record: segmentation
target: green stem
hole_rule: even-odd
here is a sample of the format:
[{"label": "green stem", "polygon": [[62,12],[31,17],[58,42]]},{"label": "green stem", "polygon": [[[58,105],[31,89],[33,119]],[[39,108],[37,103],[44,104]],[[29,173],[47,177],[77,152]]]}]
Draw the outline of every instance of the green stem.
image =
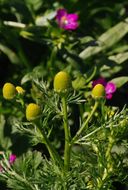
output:
[{"label": "green stem", "polygon": [[57,47],[55,47],[57,46],[53,47],[51,53],[48,63],[48,69],[51,69],[53,66],[54,61],[55,62],[57,51]]},{"label": "green stem", "polygon": [[75,136],[73,137],[72,142],[73,143],[74,143],[83,131],[83,129],[84,131],[88,123],[92,117],[96,110],[98,106],[99,102],[97,101],[95,101],[95,103],[91,112],[88,116],[86,120],[85,119],[85,123],[84,121],[81,127],[77,132]]},{"label": "green stem", "polygon": [[[98,184],[97,183],[98,189],[98,190],[102,190],[102,188],[104,184],[107,180],[111,173],[113,169],[113,164],[112,160],[111,151],[115,141],[113,134],[113,131],[112,131],[110,126],[111,133],[109,137],[109,139],[108,146],[105,154],[106,160],[106,166],[105,168],[102,164],[103,169],[104,169],[102,173],[100,175],[101,177],[97,180]],[[100,165],[100,158],[98,162]]]},{"label": "green stem", "polygon": [[71,151],[70,136],[70,132],[68,124],[68,117],[67,110],[66,97],[64,96],[62,97],[62,101],[63,117],[64,126],[65,138],[65,142],[64,157],[64,167],[65,171],[68,171],[70,167],[70,157]]},{"label": "green stem", "polygon": [[39,125],[36,125],[38,130],[38,131],[42,137],[43,139],[43,141],[47,148],[52,159],[56,164],[57,162],[59,166],[60,165],[61,168],[63,168],[63,164],[61,158],[52,145],[47,137],[45,133],[42,129],[40,129]]}]

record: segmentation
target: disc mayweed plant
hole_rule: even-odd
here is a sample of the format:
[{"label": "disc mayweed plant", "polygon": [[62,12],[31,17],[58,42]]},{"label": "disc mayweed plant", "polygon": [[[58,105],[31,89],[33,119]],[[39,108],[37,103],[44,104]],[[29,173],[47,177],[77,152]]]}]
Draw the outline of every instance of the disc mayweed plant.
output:
[{"label": "disc mayweed plant", "polygon": [[[128,131],[128,112],[127,108],[123,108],[120,112],[117,108],[104,105],[108,94],[111,96],[115,92],[116,88],[112,83],[105,83],[105,81],[93,81],[93,88],[87,88],[87,91],[91,89],[90,96],[85,99],[83,91],[79,93],[73,89],[70,73],[64,71],[60,71],[55,76],[53,80],[53,87],[51,90],[51,85],[47,85],[44,81],[33,79],[32,82],[36,88],[36,92],[41,94],[37,99],[34,97],[33,102],[31,97],[31,103],[26,102],[23,95],[22,97],[24,108],[23,110],[24,114],[23,120],[16,118],[12,121],[12,126],[16,128],[20,133],[25,134],[33,145],[44,144],[48,152],[43,151],[43,153],[35,152],[32,149],[20,157],[16,157],[13,153],[9,158],[6,154],[1,161],[0,167],[5,169],[0,173],[0,175],[7,183],[10,188],[19,190],[21,189],[40,190],[44,189],[51,190],[63,189],[66,190],[85,189],[90,190],[94,189],[99,190],[107,190],[113,187],[113,182],[121,179],[125,184],[128,179],[127,175],[124,171],[128,168],[127,161],[127,153],[128,141],[126,135]],[[16,87],[10,83],[6,83],[3,87],[3,96],[7,101],[19,98],[18,94],[22,95],[26,92],[22,87]],[[74,118],[73,114],[72,114],[75,105],[77,109],[77,113]],[[58,148],[56,142],[56,140],[60,145]],[[119,147],[123,148],[123,152],[121,152]]]}]

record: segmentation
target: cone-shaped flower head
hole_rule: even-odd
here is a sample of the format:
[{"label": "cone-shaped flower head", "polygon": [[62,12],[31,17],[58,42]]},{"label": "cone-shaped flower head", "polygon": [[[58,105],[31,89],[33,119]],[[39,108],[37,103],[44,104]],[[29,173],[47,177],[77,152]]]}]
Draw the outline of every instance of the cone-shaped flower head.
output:
[{"label": "cone-shaped flower head", "polygon": [[9,100],[13,99],[16,94],[16,89],[14,85],[10,83],[5,83],[3,87],[3,96],[4,98]]},{"label": "cone-shaped flower head", "polygon": [[16,86],[16,91],[17,89],[18,94],[24,95],[25,91],[21,86]]},{"label": "cone-shaped flower head", "polygon": [[27,106],[26,111],[26,117],[28,121],[30,121],[34,120],[38,118],[41,112],[41,110],[40,106],[34,103],[31,103]]},{"label": "cone-shaped flower head", "polygon": [[99,99],[105,97],[105,87],[101,84],[97,84],[97,86],[96,84],[92,90],[92,97],[95,99]]},{"label": "cone-shaped flower head", "polygon": [[71,81],[70,77],[68,73],[63,71],[58,72],[55,76],[54,81],[54,89],[55,91],[60,93],[60,92],[64,93],[68,91],[69,88],[70,90],[71,86]]}]

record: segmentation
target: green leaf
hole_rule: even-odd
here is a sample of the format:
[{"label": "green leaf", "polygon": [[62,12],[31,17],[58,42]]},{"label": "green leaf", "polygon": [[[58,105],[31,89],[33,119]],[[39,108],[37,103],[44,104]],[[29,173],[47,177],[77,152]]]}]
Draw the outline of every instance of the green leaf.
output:
[{"label": "green leaf", "polygon": [[9,149],[11,146],[12,145],[11,140],[8,136],[5,136],[5,119],[3,115],[0,115],[0,149],[4,150],[4,151]]},{"label": "green leaf", "polygon": [[41,26],[48,26],[49,24],[49,22],[48,21],[54,18],[55,18],[56,13],[57,12],[52,10],[50,11],[46,11],[46,13],[44,15],[40,16],[37,17],[35,23],[36,21],[36,25]]},{"label": "green leaf", "polygon": [[84,50],[79,54],[80,58],[85,59],[102,51],[112,46],[125,36],[128,32],[128,24],[125,18],[125,20],[119,23],[113,27],[111,28],[100,36],[97,41],[96,43],[98,44],[92,44],[94,45],[87,48]]},{"label": "green leaf", "polygon": [[95,75],[96,73],[97,68],[95,67],[93,68],[91,68],[86,74],[82,75],[82,74],[78,72],[77,74],[76,72],[76,78],[73,82],[72,80],[72,85],[74,89],[78,90],[86,88],[87,83],[89,83]]},{"label": "green leaf", "polygon": [[37,66],[33,69],[33,71],[32,72],[28,72],[26,75],[25,74],[21,80],[21,83],[22,85],[27,82],[30,81],[35,78],[43,78],[44,75],[46,75],[46,72],[41,65]]},{"label": "green leaf", "polygon": [[20,31],[19,35],[26,39],[28,39],[32,41],[34,41],[40,43],[46,43],[51,40],[47,38],[46,33],[47,28],[46,27],[36,26],[37,27],[33,26],[28,26],[30,27],[27,27],[24,29]]},{"label": "green leaf", "polygon": [[126,45],[119,44],[119,46],[115,47],[117,48],[111,49],[113,50],[109,52],[109,55],[111,55],[125,52],[128,50],[128,45],[124,44]]},{"label": "green leaf", "polygon": [[0,51],[2,51],[6,56],[7,54],[7,56],[12,63],[15,64],[19,64],[20,62],[19,58],[16,54],[16,53],[6,46],[1,43],[0,44]]},{"label": "green leaf", "polygon": [[90,36],[87,36],[79,38],[81,44],[89,43],[90,42],[94,41],[94,38]]},{"label": "green leaf", "polygon": [[35,174],[33,173],[36,173],[36,171],[41,163],[42,161],[42,157],[40,152],[36,151],[30,152],[32,151],[28,151],[27,153],[22,155],[22,157],[18,157],[20,158],[16,160],[18,161],[15,163],[15,167],[16,171],[20,170],[21,174],[23,171],[24,175],[28,176],[26,175],[30,176]]},{"label": "green leaf", "polygon": [[103,11],[108,12],[112,12],[114,10],[110,7],[99,7],[92,9],[92,11],[90,12],[90,16],[93,16],[100,12],[105,12]]},{"label": "green leaf", "polygon": [[76,90],[80,89],[85,87],[86,81],[86,80],[83,76],[79,76],[79,77],[75,79],[72,83],[73,88]]},{"label": "green leaf", "polygon": [[32,76],[31,73],[27,73],[26,76],[25,74],[21,80],[21,85],[22,85],[27,82],[31,80],[32,80]]},{"label": "green leaf", "polygon": [[37,11],[40,7],[41,9],[41,7],[43,3],[43,1],[41,0],[33,0],[35,1],[31,0],[25,0],[25,2],[26,4],[34,9],[34,11]]},{"label": "green leaf", "polygon": [[111,60],[117,63],[117,64],[121,64],[122,63],[128,59],[128,52],[123,52],[125,53],[120,53],[116,55],[110,56],[109,55],[109,60]]},{"label": "green leaf", "polygon": [[116,87],[119,88],[125,84],[127,81],[128,83],[128,77],[126,76],[122,76],[124,77],[118,77],[111,80],[111,82],[115,83]]}]

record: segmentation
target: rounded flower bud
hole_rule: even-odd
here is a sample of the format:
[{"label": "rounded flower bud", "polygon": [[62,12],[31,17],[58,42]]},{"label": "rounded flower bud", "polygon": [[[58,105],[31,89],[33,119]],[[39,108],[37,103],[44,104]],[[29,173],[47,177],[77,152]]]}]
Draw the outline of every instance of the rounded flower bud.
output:
[{"label": "rounded flower bud", "polygon": [[3,96],[4,98],[9,100],[13,99],[16,94],[16,90],[15,86],[11,83],[5,83],[3,87]]},{"label": "rounded flower bud", "polygon": [[18,94],[24,95],[25,91],[21,86],[16,86],[16,91],[17,89]]},{"label": "rounded flower bud", "polygon": [[70,77],[68,73],[63,71],[58,72],[55,76],[54,81],[54,90],[57,92],[67,92],[67,91],[71,86],[71,81]]},{"label": "rounded flower bud", "polygon": [[27,106],[26,111],[26,117],[28,121],[30,121],[34,120],[38,118],[41,112],[41,110],[40,106],[34,103],[31,103]]},{"label": "rounded flower bud", "polygon": [[105,97],[105,87],[101,84],[97,84],[97,86],[96,84],[92,90],[92,97],[95,99],[97,99]]}]

